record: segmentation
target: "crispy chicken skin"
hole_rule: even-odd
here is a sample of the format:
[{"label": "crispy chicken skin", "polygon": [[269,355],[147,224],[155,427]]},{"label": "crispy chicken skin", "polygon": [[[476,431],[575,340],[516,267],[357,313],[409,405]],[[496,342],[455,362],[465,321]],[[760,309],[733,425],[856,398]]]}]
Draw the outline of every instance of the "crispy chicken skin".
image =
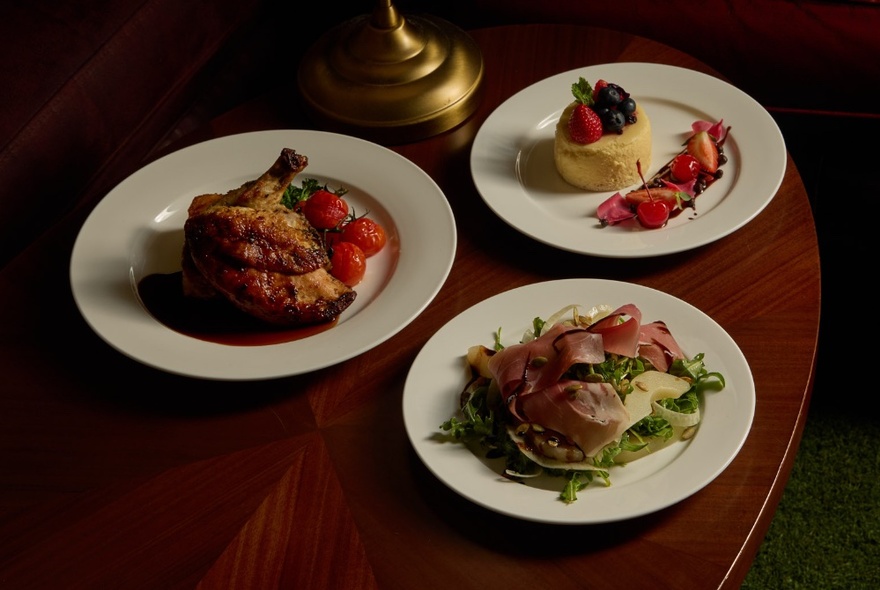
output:
[{"label": "crispy chicken skin", "polygon": [[329,273],[330,263],[319,234],[300,213],[287,208],[280,201],[291,181],[308,165],[308,158],[286,147],[271,167],[257,179],[225,194],[206,194],[195,197],[190,205],[184,229],[185,241],[182,256],[184,295],[199,298],[224,297],[242,311],[271,324],[291,327],[333,320],[354,301],[356,293]]}]

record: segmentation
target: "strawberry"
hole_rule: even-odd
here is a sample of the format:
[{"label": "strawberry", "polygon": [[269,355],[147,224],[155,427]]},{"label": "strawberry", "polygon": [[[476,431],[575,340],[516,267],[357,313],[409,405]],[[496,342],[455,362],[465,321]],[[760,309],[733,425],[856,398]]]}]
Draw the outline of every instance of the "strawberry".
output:
[{"label": "strawberry", "polygon": [[698,161],[702,170],[710,174],[714,174],[718,169],[719,155],[717,145],[707,131],[699,131],[692,136],[688,141],[686,147],[686,151]]},{"label": "strawberry", "polygon": [[570,116],[568,124],[571,137],[575,143],[586,144],[598,141],[602,137],[603,129],[601,120],[595,111],[591,108],[593,103],[593,89],[582,76],[578,82],[572,85],[572,93],[577,103]]},{"label": "strawberry", "polygon": [[669,211],[675,211],[682,208],[682,202],[690,200],[690,196],[686,193],[669,188],[664,188],[659,187],[648,189],[642,188],[631,191],[625,195],[626,202],[633,206],[638,206],[643,203],[652,201],[665,203]]},{"label": "strawberry", "polygon": [[596,83],[593,89],[592,95],[594,102],[596,101],[600,91],[608,85],[607,81],[600,79]]},{"label": "strawberry", "polygon": [[583,104],[577,104],[571,115],[569,121],[569,131],[574,142],[580,144],[589,144],[598,141],[602,136],[603,130],[602,123],[598,115],[590,107]]}]

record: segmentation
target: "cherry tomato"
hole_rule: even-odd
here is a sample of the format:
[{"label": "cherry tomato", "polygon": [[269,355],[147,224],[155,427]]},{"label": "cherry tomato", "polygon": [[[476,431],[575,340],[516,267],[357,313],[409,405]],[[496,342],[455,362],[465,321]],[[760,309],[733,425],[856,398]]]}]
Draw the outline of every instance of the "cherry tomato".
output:
[{"label": "cherry tomato", "polygon": [[324,189],[319,189],[312,194],[305,202],[303,206],[302,211],[306,218],[312,226],[318,229],[331,229],[336,227],[344,221],[350,211],[347,202],[338,196]]},{"label": "cherry tomato", "polygon": [[362,250],[355,244],[348,242],[338,242],[333,246],[330,260],[332,265],[331,270],[331,274],[349,287],[353,287],[363,279],[366,269],[366,256]]},{"label": "cherry tomato", "polygon": [[670,168],[672,175],[678,182],[683,183],[697,178],[700,171],[700,164],[694,156],[687,154],[680,154],[673,159]]},{"label": "cherry tomato", "polygon": [[352,221],[344,226],[341,233],[340,240],[358,245],[368,258],[372,256],[380,251],[384,246],[387,240],[384,228],[372,219],[362,217]]}]

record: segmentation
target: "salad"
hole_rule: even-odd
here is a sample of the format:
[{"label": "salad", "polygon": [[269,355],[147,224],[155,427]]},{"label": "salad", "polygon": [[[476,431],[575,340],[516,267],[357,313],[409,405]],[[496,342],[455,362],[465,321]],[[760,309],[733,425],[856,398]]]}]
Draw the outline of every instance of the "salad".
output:
[{"label": "salad", "polygon": [[641,311],[632,303],[616,308],[603,304],[587,310],[577,305],[567,305],[546,319],[536,318],[517,344],[503,346],[499,327],[492,347],[477,345],[470,347],[466,357],[471,376],[460,395],[459,412],[439,426],[453,440],[464,443],[491,458],[505,458],[504,477],[521,481],[544,474],[560,477],[560,499],[568,504],[577,501],[577,493],[596,481],[610,486],[610,468],[638,459],[676,442],[689,440],[699,427],[701,398],[706,391],[720,391],[726,386],[722,374],[708,371],[703,362],[704,352],[688,358],[662,320],[642,324]]}]

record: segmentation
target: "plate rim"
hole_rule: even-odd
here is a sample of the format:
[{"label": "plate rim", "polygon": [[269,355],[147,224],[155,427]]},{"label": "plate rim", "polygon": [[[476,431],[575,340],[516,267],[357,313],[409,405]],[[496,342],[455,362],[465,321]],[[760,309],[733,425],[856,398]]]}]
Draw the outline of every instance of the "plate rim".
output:
[{"label": "plate rim", "polygon": [[[69,281],[76,306],[91,329],[111,347],[138,362],[169,373],[198,378],[237,381],[264,380],[298,375],[341,363],[378,346],[408,326],[434,300],[450,274],[457,246],[457,229],[452,209],[443,191],[426,172],[409,159],[386,147],[360,138],[331,132],[302,129],[276,129],[225,135],[179,149],[139,168],[111,189],[91,211],[78,232],[69,259]],[[384,284],[363,308],[330,329],[300,340],[260,346],[231,346],[196,339],[173,331],[154,319],[139,302],[133,271],[138,253],[132,251],[136,233],[149,232],[150,218],[126,219],[128,234],[121,228],[107,228],[106,218],[128,208],[146,208],[158,218],[168,213],[167,208],[202,193],[192,185],[209,179],[194,178],[190,169],[183,173],[179,191],[165,196],[150,196],[132,206],[132,197],[147,192],[145,184],[176,167],[216,157],[250,179],[265,171],[272,161],[257,165],[257,159],[275,158],[282,147],[291,147],[304,154],[332,151],[334,156],[356,153],[360,159],[392,168],[393,174],[376,175],[366,164],[346,162],[344,167],[325,160],[313,176],[362,174],[349,182],[387,187],[385,194],[367,195],[382,204],[393,221],[400,246]],[[125,321],[127,329],[142,331],[143,339],[158,338],[158,342],[135,342],[112,323]],[[434,240],[427,255],[420,239],[420,231],[427,231]],[[414,271],[419,277],[415,290],[401,272]],[[102,294],[109,297],[114,311],[100,307],[107,302],[96,300]],[[317,352],[306,352],[304,343],[321,350],[321,358],[316,360]],[[419,203],[406,202],[412,191],[419,192]],[[97,244],[109,249],[106,257],[97,255]],[[169,360],[169,350],[190,360]],[[182,231],[182,221],[166,228]],[[417,184],[403,191],[403,181]],[[239,155],[245,163],[229,163]],[[408,221],[421,224],[415,228],[403,224]],[[218,176],[235,174],[225,169]],[[299,175],[309,177],[309,167]],[[334,340],[340,334],[352,336]],[[123,281],[129,289],[119,287]]]},{"label": "plate rim", "polygon": [[[746,358],[733,338],[712,318],[690,303],[657,289],[623,281],[603,279],[574,278],[536,282],[511,289],[484,299],[458,314],[441,327],[423,346],[415,358],[405,381],[402,402],[404,426],[411,446],[422,463],[443,484],[465,499],[494,512],[517,519],[556,525],[587,525],[621,521],[656,512],[683,501],[714,481],[737,456],[749,435],[755,415],[756,396],[754,379]],[[718,348],[728,353],[728,358],[714,358],[708,365],[709,370],[736,368],[733,374],[725,374],[726,389],[706,395],[728,396],[724,403],[703,399],[709,410],[719,416],[729,402],[741,410],[735,432],[725,434],[727,452],[712,465],[700,464],[686,489],[664,490],[667,495],[645,500],[631,483],[608,496],[608,490],[614,490],[615,472],[611,473],[612,487],[584,489],[574,504],[566,505],[558,500],[558,493],[541,490],[521,491],[528,486],[513,485],[509,488],[520,492],[519,497],[500,500],[499,489],[480,484],[510,484],[488,468],[461,443],[439,442],[435,438],[441,434],[440,423],[452,416],[429,415],[431,402],[454,407],[455,396],[464,384],[466,373],[463,358],[467,347],[481,342],[472,339],[465,344],[466,334],[456,336],[455,332],[475,332],[474,315],[488,316],[485,337],[489,338],[502,319],[504,300],[526,302],[533,308],[523,309],[524,317],[518,320],[526,325],[535,312],[549,314],[556,309],[534,310],[534,302],[551,293],[568,297],[569,293],[614,291],[639,306],[638,297],[651,302],[639,308],[646,314],[652,314],[650,307],[665,306],[686,312],[702,322],[701,329],[706,329],[720,339]],[[699,438],[699,435],[675,451],[670,447],[659,452],[676,452],[669,465],[650,472],[645,480],[651,481],[673,476],[686,465],[674,466]],[[461,350],[447,351],[462,365],[455,369],[443,364],[452,361],[447,358],[432,358],[438,347],[449,346],[454,340]],[[448,388],[427,396],[423,368],[428,362],[431,367],[443,365],[430,378],[436,389]],[[465,484],[455,481],[453,470],[463,467],[476,481]],[[614,508],[608,514],[591,514],[587,504]],[[692,455],[696,455],[715,442],[711,437],[704,437]],[[602,301],[570,301],[563,302],[587,305],[626,303]],[[634,498],[640,499],[630,510],[621,509],[619,505]],[[447,383],[445,379],[451,379],[453,370],[460,372],[460,383]],[[527,502],[539,495],[542,505],[536,506]],[[596,491],[605,495],[600,498],[588,496]],[[716,351],[696,351],[715,357]],[[435,422],[437,427],[429,433],[426,428]],[[670,327],[676,334],[674,320]],[[522,512],[527,505],[532,512]]]},{"label": "plate rim", "polygon": [[[544,244],[575,253],[607,258],[639,258],[669,255],[701,247],[725,237],[746,225],[766,208],[779,190],[787,167],[787,149],[781,131],[772,116],[751,96],[720,78],[684,67],[646,62],[620,62],[585,66],[558,73],[531,84],[509,97],[490,113],[475,135],[470,155],[471,174],[478,193],[489,208],[506,223],[523,234]],[[720,231],[688,229],[689,223],[659,230],[633,231],[630,236],[644,233],[645,244],[634,244],[632,239],[626,242],[607,235],[588,244],[573,238],[556,228],[539,227],[542,213],[535,206],[516,214],[516,202],[528,189],[521,184],[517,170],[519,156],[534,144],[519,145],[526,141],[523,136],[529,130],[550,128],[551,135],[559,114],[566,107],[564,89],[580,76],[590,79],[609,79],[637,75],[642,79],[667,81],[667,76],[676,79],[683,77],[691,84],[700,84],[703,93],[710,89],[750,117],[761,138],[740,137],[736,130],[746,125],[734,125],[731,141],[758,147],[744,151],[750,165],[768,166],[776,172],[770,177],[757,173],[744,179],[756,179],[766,184],[763,194],[747,212],[723,219]],[[502,188],[494,185],[500,181],[489,173],[491,161],[496,168],[499,144],[513,145],[515,150],[506,164]],[[531,117],[515,109],[534,95],[547,104],[529,109],[537,112]],[[509,111],[514,112],[516,120],[524,122],[522,127],[512,127],[503,120]],[[618,242],[626,247],[601,247],[610,242]],[[718,117],[730,121],[730,113],[718,112]],[[666,232],[662,239],[648,232]],[[753,191],[741,191],[750,197]],[[534,128],[525,126],[534,122]],[[695,95],[701,94],[690,87]]]}]

